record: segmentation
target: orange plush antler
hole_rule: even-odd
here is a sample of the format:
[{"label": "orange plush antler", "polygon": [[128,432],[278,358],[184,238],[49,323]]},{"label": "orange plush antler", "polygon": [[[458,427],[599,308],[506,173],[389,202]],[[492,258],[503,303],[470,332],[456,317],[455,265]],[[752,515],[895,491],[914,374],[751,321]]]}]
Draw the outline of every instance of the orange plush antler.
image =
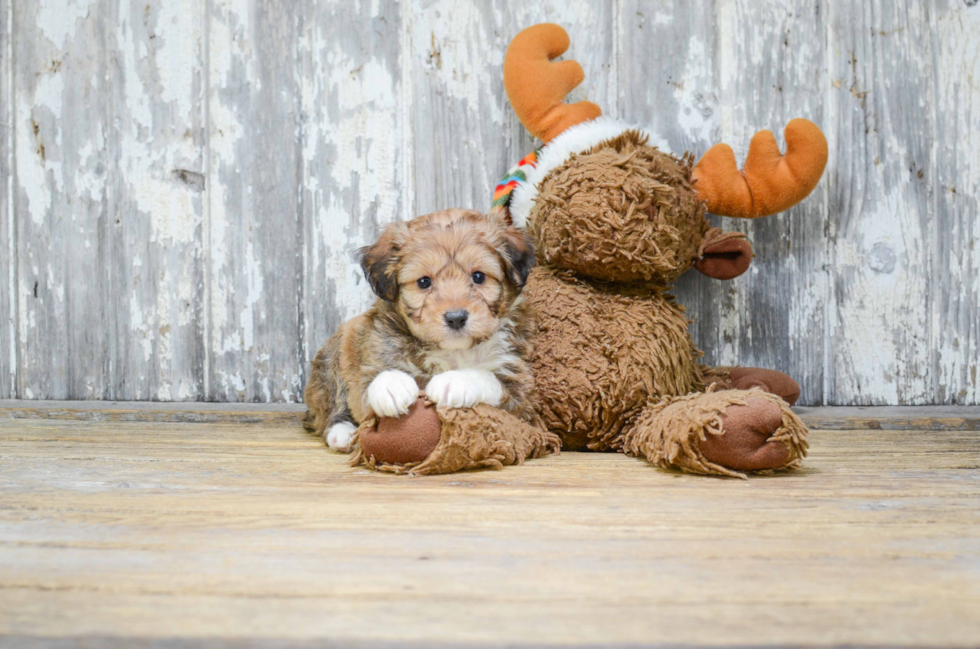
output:
[{"label": "orange plush antler", "polygon": [[708,211],[715,214],[745,218],[755,218],[781,212],[803,200],[819,182],[828,158],[828,147],[824,135],[816,125],[806,119],[793,119],[787,125],[784,132],[787,148],[785,156],[781,154],[772,132],[767,130],[756,133],[751,142],[743,171],[739,172],[732,148],[725,144],[714,145],[698,162],[693,171],[697,193],[706,201]]},{"label": "orange plush antler", "polygon": [[585,78],[581,65],[574,61],[550,62],[568,49],[570,41],[565,30],[557,24],[544,23],[524,29],[513,39],[506,52],[503,70],[505,88],[515,113],[530,132],[546,143],[571,126],[600,116],[603,112],[596,104],[586,101],[570,104],[564,104],[564,97]]}]

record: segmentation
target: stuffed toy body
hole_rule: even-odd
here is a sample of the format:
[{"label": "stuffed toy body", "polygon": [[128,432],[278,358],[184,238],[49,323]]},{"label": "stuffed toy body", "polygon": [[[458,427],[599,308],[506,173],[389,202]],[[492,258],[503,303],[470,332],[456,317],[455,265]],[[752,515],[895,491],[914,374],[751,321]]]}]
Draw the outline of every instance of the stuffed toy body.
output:
[{"label": "stuffed toy body", "polygon": [[745,473],[796,468],[805,456],[807,428],[789,408],[800,392],[797,383],[781,372],[752,368],[708,368],[699,362],[701,355],[688,333],[688,316],[668,291],[679,276],[693,267],[716,279],[730,280],[748,269],[753,254],[742,233],[724,233],[707,222],[705,212],[752,219],[784,210],[805,198],[820,180],[827,158],[827,142],[818,128],[807,120],[793,120],[786,127],[787,154],[782,156],[771,133],[763,130],[753,138],[744,168],[739,171],[731,147],[716,144],[695,166],[692,156],[674,157],[653,133],[602,116],[599,107],[589,102],[564,104],[565,95],[583,80],[582,68],[574,61],[552,62],[570,46],[567,34],[558,25],[544,24],[525,29],[511,43],[504,62],[504,85],[518,118],[544,145],[509,172],[494,194],[494,209],[505,212],[515,225],[525,227],[536,247],[538,264],[529,277],[523,294],[537,323],[531,358],[540,426],[559,437],[566,450],[622,451],[658,465],[695,473],[745,477]]}]

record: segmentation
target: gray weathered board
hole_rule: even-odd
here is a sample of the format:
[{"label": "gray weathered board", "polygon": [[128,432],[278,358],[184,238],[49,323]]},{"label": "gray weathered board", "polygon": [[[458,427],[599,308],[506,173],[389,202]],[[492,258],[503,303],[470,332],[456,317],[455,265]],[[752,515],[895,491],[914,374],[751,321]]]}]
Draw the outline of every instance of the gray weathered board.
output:
[{"label": "gray weathered board", "polygon": [[803,115],[824,127],[832,151],[825,178],[805,204],[767,220],[723,224],[747,231],[758,255],[749,273],[727,284],[688,274],[677,290],[696,322],[692,332],[711,361],[781,368],[801,380],[804,404],[980,404],[977,367],[980,348],[980,4],[975,0],[552,0],[548,2],[343,0],[0,0],[0,398],[258,401],[299,400],[309,358],[338,323],[364,309],[371,299],[352,253],[391,221],[450,206],[486,208],[494,181],[535,144],[512,114],[502,88],[501,63],[507,41],[522,27],[547,20],[566,26],[587,80],[572,98],[590,97],[609,113],[663,133],[675,151],[702,152],[718,140],[731,143],[741,159],[753,132]]}]

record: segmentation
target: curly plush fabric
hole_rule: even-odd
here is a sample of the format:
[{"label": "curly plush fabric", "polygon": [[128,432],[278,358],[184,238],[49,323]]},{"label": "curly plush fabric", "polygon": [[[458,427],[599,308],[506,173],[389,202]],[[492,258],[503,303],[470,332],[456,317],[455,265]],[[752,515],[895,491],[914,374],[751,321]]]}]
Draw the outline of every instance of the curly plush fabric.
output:
[{"label": "curly plush fabric", "polygon": [[691,189],[692,157],[677,158],[648,145],[646,137],[636,131],[628,131],[570,159],[547,175],[540,185],[537,200],[529,218],[528,231],[536,242],[540,261],[558,268],[571,270],[596,280],[617,282],[638,281],[669,283],[692,265],[704,234],[708,229],[704,205]]},{"label": "curly plush fabric", "polygon": [[691,473],[746,478],[745,473],[714,463],[704,456],[700,447],[707,435],[723,435],[726,412],[731,405],[744,406],[749,399],[760,399],[775,404],[782,412],[782,424],[768,439],[786,444],[790,455],[780,470],[797,468],[807,454],[806,427],[783,400],[776,396],[755,388],[750,390],[726,390],[707,392],[677,397],[666,397],[648,407],[625,440],[624,450],[629,454],[645,458],[655,465]]},{"label": "curly plush fabric", "polygon": [[651,395],[684,394],[703,388],[698,352],[688,333],[684,310],[668,295],[647,290],[635,284],[623,285],[587,281],[567,272],[538,267],[531,274],[524,295],[538,322],[539,331],[535,337],[530,359],[532,372],[535,378],[538,409],[546,428],[561,435],[566,450],[616,450],[622,446],[622,436],[646,405]]},{"label": "curly plush fabric", "polygon": [[730,373],[733,368],[730,366],[711,366],[701,365],[699,366],[703,380],[703,384],[707,389],[718,390],[730,389],[732,387]]},{"label": "curly plush fabric", "polygon": [[463,470],[486,468],[500,469],[504,466],[522,464],[525,460],[558,453],[562,443],[557,435],[532,426],[498,408],[480,403],[472,408],[456,409],[439,409],[438,413],[442,423],[441,438],[435,449],[421,462],[401,464],[376,462],[374,457],[366,457],[357,443],[362,431],[377,424],[372,420],[363,421],[353,439],[356,449],[349,462],[353,466],[363,465],[375,470],[399,474],[428,475],[451,473]]}]

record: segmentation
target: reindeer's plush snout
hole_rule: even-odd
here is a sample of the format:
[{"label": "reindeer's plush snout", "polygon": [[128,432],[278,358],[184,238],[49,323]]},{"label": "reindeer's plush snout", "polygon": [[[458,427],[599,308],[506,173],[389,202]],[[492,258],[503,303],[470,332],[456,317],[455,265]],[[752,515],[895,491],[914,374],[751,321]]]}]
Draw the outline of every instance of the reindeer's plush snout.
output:
[{"label": "reindeer's plush snout", "polygon": [[697,258],[694,263],[695,268],[703,274],[714,279],[729,280],[741,275],[749,268],[753,255],[752,246],[743,233],[735,232],[726,233],[716,228],[712,228],[706,235],[699,249]]}]

